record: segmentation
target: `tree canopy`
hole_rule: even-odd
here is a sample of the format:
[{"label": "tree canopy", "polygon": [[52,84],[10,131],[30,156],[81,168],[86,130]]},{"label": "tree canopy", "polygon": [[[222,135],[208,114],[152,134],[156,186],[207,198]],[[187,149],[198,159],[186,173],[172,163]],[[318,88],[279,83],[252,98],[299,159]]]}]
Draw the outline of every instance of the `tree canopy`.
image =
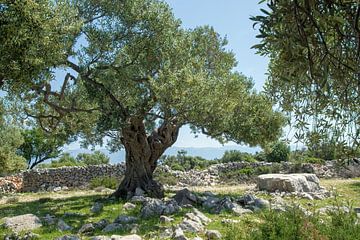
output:
[{"label": "tree canopy", "polygon": [[269,77],[265,87],[268,95],[278,102],[283,110],[289,113],[294,120],[294,126],[300,130],[296,135],[299,140],[316,138],[319,143],[323,137],[329,137],[343,145],[359,147],[360,129],[360,6],[358,1],[296,0],[268,0],[266,9],[261,9],[262,14],[251,18],[259,28],[259,33],[257,37],[262,41],[253,47],[261,54],[270,57],[269,72]]},{"label": "tree canopy", "polygon": [[35,127],[30,129],[23,129],[21,133],[23,137],[24,141],[17,150],[18,154],[26,159],[28,167],[28,169],[31,169],[47,160],[57,158],[61,153],[63,147],[67,141],[67,137],[58,135],[53,135],[46,133],[40,128]]},{"label": "tree canopy", "polygon": [[17,148],[22,144],[24,140],[21,134],[20,129],[16,127],[11,125],[4,116],[4,110],[3,105],[4,104],[0,103],[0,167],[0,176],[19,171],[25,169],[26,167],[25,159],[22,157],[16,154]]},{"label": "tree canopy", "polygon": [[[8,1],[1,5],[1,11],[5,13],[5,21],[0,31],[11,29],[10,36],[4,39],[8,48],[17,48],[17,39],[35,39],[31,47],[44,53],[29,56],[44,64],[34,65],[36,69],[29,74],[26,55],[17,60],[18,55],[10,57],[12,61],[19,62],[19,76],[4,73],[4,68],[1,69],[1,75],[12,98],[16,95],[20,100],[16,103],[29,116],[37,119],[40,126],[46,131],[56,129],[57,133],[80,136],[86,140],[85,144],[102,144],[104,139],[108,139],[109,146],[114,150],[125,147],[127,168],[126,176],[120,187],[119,195],[125,195],[139,187],[158,197],[160,192],[151,192],[159,186],[152,180],[152,174],[162,153],[176,141],[180,127],[186,124],[190,124],[194,132],[203,132],[220,141],[232,141],[254,145],[262,145],[279,137],[283,120],[282,115],[272,110],[272,102],[264,95],[254,92],[251,79],[235,71],[236,61],[233,53],[225,49],[227,42],[212,27],[206,26],[189,29],[182,29],[180,20],[174,17],[168,5],[164,2],[155,0],[54,1],[37,1],[27,0],[27,4],[20,4],[16,1]],[[19,19],[11,17],[12,11],[19,12],[33,10],[30,19],[37,16],[37,22],[30,21],[31,25],[38,27],[42,36],[50,41],[45,42],[30,32],[17,32]],[[65,77],[61,80],[53,71],[63,69]],[[13,83],[18,81],[22,82],[18,85]],[[42,41],[40,45],[36,39]]]}]

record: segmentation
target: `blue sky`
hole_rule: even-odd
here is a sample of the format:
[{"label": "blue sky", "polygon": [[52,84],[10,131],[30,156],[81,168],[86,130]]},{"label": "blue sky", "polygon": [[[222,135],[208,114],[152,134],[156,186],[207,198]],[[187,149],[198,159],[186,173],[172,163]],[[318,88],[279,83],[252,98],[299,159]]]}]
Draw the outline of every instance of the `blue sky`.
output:
[{"label": "blue sky", "polygon": [[[259,92],[262,88],[267,75],[265,75],[268,63],[268,59],[264,57],[255,54],[255,50],[250,48],[259,41],[255,38],[257,31],[252,28],[253,23],[249,17],[260,13],[260,7],[257,0],[248,0],[244,1],[236,0],[228,0],[224,1],[218,0],[165,0],[171,7],[176,17],[181,19],[184,28],[193,28],[197,26],[208,25],[213,26],[218,33],[222,36],[227,37],[228,41],[228,49],[235,53],[238,64],[236,70],[254,79],[255,87]],[[216,141],[206,136],[201,134],[196,137],[190,133],[190,128],[186,126],[180,130],[178,141],[173,145],[179,147],[221,147],[222,145]],[[80,147],[78,143],[73,143],[69,148],[71,149]],[[235,145],[235,143],[230,142],[225,145]]]},{"label": "blue sky", "polygon": [[[264,57],[255,54],[255,50],[250,48],[259,41],[254,37],[259,33],[252,27],[253,23],[249,17],[260,13],[260,6],[257,0],[248,0],[244,1],[236,0],[228,0],[224,1],[218,0],[165,0],[171,6],[176,17],[182,20],[184,28],[193,28],[197,26],[206,25],[213,26],[218,33],[222,36],[226,36],[228,40],[228,49],[235,53],[238,64],[236,70],[254,79],[255,87],[259,92],[262,88],[267,75],[265,75],[267,69],[268,59]],[[191,134],[189,127],[182,127],[178,140],[174,145],[181,147],[220,147],[223,146],[216,141],[200,134],[197,139]],[[229,143],[226,145],[233,145],[236,143]]]}]

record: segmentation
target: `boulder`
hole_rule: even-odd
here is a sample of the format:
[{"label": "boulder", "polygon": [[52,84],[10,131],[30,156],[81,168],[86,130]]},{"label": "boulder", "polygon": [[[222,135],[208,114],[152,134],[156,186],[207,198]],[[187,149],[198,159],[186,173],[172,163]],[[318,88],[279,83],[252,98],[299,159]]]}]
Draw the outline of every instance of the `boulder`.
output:
[{"label": "boulder", "polygon": [[72,227],[70,226],[65,222],[63,221],[65,220],[60,219],[58,222],[57,226],[60,231],[68,231],[72,230]]},{"label": "boulder", "polygon": [[102,232],[105,233],[113,232],[118,230],[122,230],[124,229],[123,225],[117,223],[113,223],[108,225],[103,229],[102,228]]},{"label": "boulder", "polygon": [[108,224],[109,226],[109,221],[106,219],[102,219],[97,222],[95,223],[94,224],[95,229],[99,229],[101,230],[107,226]]},{"label": "boulder", "polygon": [[138,218],[133,216],[121,215],[117,217],[114,221],[114,223],[127,224],[134,223],[138,221]]},{"label": "boulder", "polygon": [[177,212],[181,209],[177,203],[177,202],[173,200],[165,201],[158,199],[147,198],[145,202],[144,201],[143,206],[141,210],[141,217],[146,218],[163,215],[169,215],[173,214]]},{"label": "boulder", "polygon": [[175,196],[174,197],[175,201],[181,206],[191,204],[189,205],[193,205],[197,203],[197,199],[196,195],[192,193],[186,188],[177,192]]},{"label": "boulder", "polygon": [[221,233],[219,231],[215,230],[207,230],[205,234],[208,240],[210,240],[221,239],[222,237]]},{"label": "boulder", "polygon": [[41,220],[35,215],[31,214],[26,214],[24,215],[20,215],[18,216],[5,218],[4,226],[14,231],[14,232],[18,232],[27,230],[31,230],[39,228],[42,226]]},{"label": "boulder", "polygon": [[93,206],[91,207],[90,211],[96,214],[100,213],[102,210],[104,206],[103,204],[99,202],[95,202]]},{"label": "boulder", "polygon": [[123,209],[128,210],[126,211],[132,210],[136,208],[136,205],[132,203],[128,202],[123,205]]},{"label": "boulder", "polygon": [[186,232],[196,233],[203,232],[204,230],[204,226],[200,223],[187,218],[186,218],[179,225],[182,230]]},{"label": "boulder", "polygon": [[319,185],[319,180],[315,174],[300,173],[298,174],[267,174],[259,175],[257,179],[257,186],[259,190],[264,190],[270,192],[280,191],[281,192],[315,192],[321,190],[320,183]]},{"label": "boulder", "polygon": [[173,218],[162,215],[161,217],[160,215],[160,222],[165,223],[169,223],[174,221],[174,219]]},{"label": "boulder", "polygon": [[91,223],[87,223],[89,224],[85,224],[79,229],[78,233],[81,234],[90,234],[94,232],[95,230],[95,228],[93,224]]},{"label": "boulder", "polygon": [[207,224],[207,223],[211,222],[211,219],[206,216],[200,211],[198,209],[194,208],[193,211],[193,212],[195,215],[195,216],[199,218],[203,224]]},{"label": "boulder", "polygon": [[46,214],[46,216],[42,218],[44,223],[47,225],[54,225],[56,222],[56,217],[52,215],[48,214]]},{"label": "boulder", "polygon": [[186,238],[182,229],[181,228],[177,228],[174,230],[173,237],[172,239],[177,240],[186,240],[189,238]]}]

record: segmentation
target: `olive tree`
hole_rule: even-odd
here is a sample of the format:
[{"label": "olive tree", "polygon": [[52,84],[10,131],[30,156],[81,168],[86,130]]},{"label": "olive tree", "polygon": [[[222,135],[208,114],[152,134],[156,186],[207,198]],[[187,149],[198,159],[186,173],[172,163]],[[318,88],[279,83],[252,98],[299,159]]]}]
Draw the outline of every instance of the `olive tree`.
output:
[{"label": "olive tree", "polygon": [[295,121],[295,127],[299,130],[295,136],[300,140],[309,141],[309,135],[312,142],[316,136],[316,144],[320,144],[322,136],[330,136],[331,140],[347,146],[360,147],[360,129],[360,6],[358,1],[296,0],[264,0],[267,4],[266,9],[261,9],[263,14],[250,18],[255,21],[254,25],[258,27],[260,43],[254,46],[260,54],[268,56],[270,59],[268,80],[266,84],[266,91]]},{"label": "olive tree", "polygon": [[[153,173],[156,168],[158,160],[165,150],[176,142],[181,127],[189,124],[194,132],[202,132],[222,142],[231,141],[253,145],[264,145],[266,142],[276,140],[281,133],[283,117],[272,109],[272,103],[262,94],[254,92],[252,80],[235,71],[236,61],[233,53],[225,48],[227,41],[216,33],[212,27],[206,26],[189,29],[182,29],[180,20],[174,17],[168,5],[162,1],[152,0],[107,0],[101,1],[86,0],[82,1],[59,1],[51,8],[56,10],[64,5],[77,13],[73,15],[74,20],[68,26],[74,30],[66,32],[65,38],[57,38],[57,32],[53,29],[45,29],[43,33],[51,39],[50,43],[62,48],[63,55],[49,66],[43,68],[42,73],[17,89],[11,90],[13,95],[17,92],[26,115],[37,119],[40,126],[46,131],[54,131],[84,138],[84,144],[96,145],[106,143],[114,151],[122,147],[126,150],[126,169],[125,176],[114,196],[119,197],[131,197],[137,188],[142,188],[149,196],[163,197],[163,187],[153,179]],[[62,68],[66,72],[64,79],[56,78],[52,71]],[[63,23],[62,16],[50,15],[58,20],[59,24]],[[7,8],[12,8],[10,2]]]}]

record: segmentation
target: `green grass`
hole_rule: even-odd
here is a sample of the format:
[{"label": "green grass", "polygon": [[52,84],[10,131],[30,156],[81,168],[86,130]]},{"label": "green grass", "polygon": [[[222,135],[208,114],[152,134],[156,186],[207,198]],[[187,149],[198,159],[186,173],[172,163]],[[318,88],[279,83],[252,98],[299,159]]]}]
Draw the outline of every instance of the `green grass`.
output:
[{"label": "green grass", "polygon": [[[93,191],[76,191],[72,192],[52,193],[28,193],[7,195],[18,198],[18,202],[6,203],[6,199],[0,199],[0,219],[18,215],[32,213],[42,218],[47,214],[55,215],[58,218],[62,218],[65,212],[80,213],[84,216],[69,216],[62,219],[74,228],[74,231],[65,232],[61,232],[57,230],[56,226],[44,226],[33,232],[40,235],[42,239],[51,239],[68,234],[77,234],[78,229],[85,223],[96,222],[102,219],[106,219],[111,222],[118,216],[124,214],[135,216],[139,216],[140,206],[137,206],[134,210],[126,211],[122,208],[125,202],[121,201],[110,200],[104,193],[97,193]],[[224,235],[225,239],[277,239],[283,239],[289,234],[293,234],[295,230],[288,228],[285,223],[292,222],[288,215],[265,215],[272,213],[263,212],[241,216],[236,216],[226,212],[218,214],[212,214],[198,206],[199,209],[213,221],[206,226],[206,229],[218,230]],[[356,207],[360,207],[360,180],[323,180],[321,184],[328,188],[335,187],[338,194],[336,198],[336,203],[342,205],[350,204]],[[246,192],[247,186],[241,185],[233,186],[195,187],[189,189],[200,194],[205,191],[211,191],[216,193],[220,196],[238,197]],[[349,232],[354,231],[357,233],[358,229],[352,229],[349,224],[343,226],[339,223],[336,225],[330,225],[340,219],[344,222],[349,220],[343,216],[336,216],[334,221],[330,221],[331,224],[317,225],[311,222],[316,228],[312,229],[322,234],[332,228],[346,236],[343,238],[332,238],[326,237],[318,239],[352,239]],[[139,223],[139,235],[144,236],[145,240],[155,236],[161,232],[161,228],[170,224],[161,224],[158,217],[147,219],[140,219]],[[325,206],[334,204],[334,198],[310,201],[308,200],[289,198],[287,201],[297,203],[311,210]],[[95,201],[101,201],[104,205],[103,211],[99,214],[94,214],[89,210]],[[180,223],[186,213],[191,210],[187,209],[183,209],[182,211],[172,216],[175,220],[173,224]],[[273,238],[264,238],[262,234],[269,234],[267,231],[284,232],[281,236],[275,234]],[[220,223],[224,219],[228,219],[239,220],[240,222],[234,225]],[[106,235],[118,234],[121,235],[130,234],[130,231],[117,231]],[[0,227],[0,239],[10,231]],[[174,192],[169,191],[166,196],[172,196]],[[93,235],[105,235],[98,231]],[[189,237],[194,237],[195,234],[185,234]],[[261,197],[269,198],[269,195],[261,195]],[[333,236],[340,236],[333,232]],[[206,237],[202,234],[199,234],[200,237]],[[298,224],[304,224],[301,220]],[[258,236],[254,232],[259,231]]]}]

